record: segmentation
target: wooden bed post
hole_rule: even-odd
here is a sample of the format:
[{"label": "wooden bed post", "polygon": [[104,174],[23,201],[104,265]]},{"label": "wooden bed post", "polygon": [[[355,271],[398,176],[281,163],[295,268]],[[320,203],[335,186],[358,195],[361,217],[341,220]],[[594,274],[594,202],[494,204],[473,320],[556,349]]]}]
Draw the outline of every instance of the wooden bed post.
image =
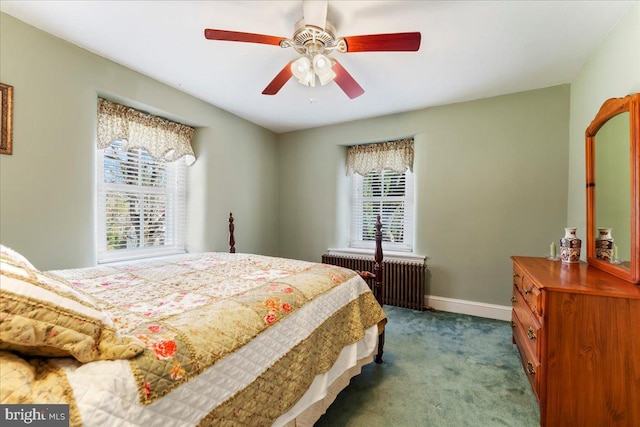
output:
[{"label": "wooden bed post", "polygon": [[233,212],[230,212],[229,217],[229,244],[230,248],[229,249],[229,253],[234,253],[236,252],[235,248],[234,227],[234,223],[233,225],[234,219],[232,213]]},{"label": "wooden bed post", "polygon": [[[383,307],[384,297],[383,274],[383,267],[382,263],[383,259],[382,242],[382,224],[380,219],[380,215],[378,215],[375,225],[375,242],[374,265],[374,273],[366,271],[357,271],[355,272],[365,280],[373,280],[373,285],[370,286],[377,301]],[[379,364],[383,363],[382,357],[385,339],[385,330],[379,335],[378,344],[378,349],[377,354],[375,357],[375,362]]]},{"label": "wooden bed post", "polygon": [[[375,225],[376,232],[375,233],[375,238],[376,246],[374,258],[375,263],[374,266],[374,272],[375,276],[374,281],[374,294],[381,307],[383,304],[384,296],[384,292],[382,276],[383,268],[382,263],[383,259],[382,242],[382,224],[380,220],[380,215],[378,215]],[[380,364],[383,363],[382,357],[385,338],[385,330],[379,336],[378,347],[378,351],[374,362]]]}]

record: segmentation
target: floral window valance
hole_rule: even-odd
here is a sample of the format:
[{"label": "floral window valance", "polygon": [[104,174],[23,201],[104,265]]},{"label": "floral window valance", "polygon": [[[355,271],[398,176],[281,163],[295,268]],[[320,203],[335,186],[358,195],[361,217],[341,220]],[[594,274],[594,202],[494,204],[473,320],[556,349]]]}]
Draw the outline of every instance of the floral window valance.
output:
[{"label": "floral window valance", "polygon": [[105,149],[113,142],[117,140],[127,140],[127,149],[143,148],[153,157],[158,160],[163,159],[168,162],[172,162],[184,157],[187,165],[194,164],[195,157],[191,144],[194,128],[141,112],[134,109],[99,98],[98,103],[98,118],[97,145],[98,149]]},{"label": "floral window valance", "polygon": [[399,173],[403,173],[408,169],[413,171],[414,149],[414,139],[403,139],[389,142],[350,146],[347,150],[347,175],[359,174],[363,176],[374,171],[378,173],[385,169]]}]

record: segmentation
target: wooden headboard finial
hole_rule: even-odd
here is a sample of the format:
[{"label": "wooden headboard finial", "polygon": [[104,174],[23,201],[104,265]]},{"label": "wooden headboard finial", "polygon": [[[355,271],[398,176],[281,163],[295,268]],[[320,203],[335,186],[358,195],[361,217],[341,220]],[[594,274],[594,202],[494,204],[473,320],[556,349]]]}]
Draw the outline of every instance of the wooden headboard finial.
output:
[{"label": "wooden headboard finial", "polygon": [[236,252],[235,248],[234,227],[234,223],[233,225],[234,219],[232,213],[233,212],[230,212],[229,217],[229,251],[230,253],[234,253]]}]

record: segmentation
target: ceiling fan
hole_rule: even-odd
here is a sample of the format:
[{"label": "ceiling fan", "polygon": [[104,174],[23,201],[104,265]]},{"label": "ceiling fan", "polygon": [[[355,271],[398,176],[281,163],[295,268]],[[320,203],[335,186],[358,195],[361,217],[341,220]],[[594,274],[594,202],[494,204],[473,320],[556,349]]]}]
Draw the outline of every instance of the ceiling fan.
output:
[{"label": "ceiling fan", "polygon": [[292,39],[276,36],[216,29],[205,29],[204,34],[206,39],[212,40],[233,41],[274,45],[284,48],[293,48],[301,56],[286,65],[267,86],[261,94],[275,95],[293,76],[301,83],[308,86],[315,86],[316,76],[322,85],[334,80],[351,100],[363,94],[364,90],[336,59],[328,56],[335,51],[342,53],[394,51],[416,51],[420,48],[421,36],[420,32],[410,32],[337,37],[334,26],[327,19],[327,1],[303,0],[303,17],[295,25]]}]

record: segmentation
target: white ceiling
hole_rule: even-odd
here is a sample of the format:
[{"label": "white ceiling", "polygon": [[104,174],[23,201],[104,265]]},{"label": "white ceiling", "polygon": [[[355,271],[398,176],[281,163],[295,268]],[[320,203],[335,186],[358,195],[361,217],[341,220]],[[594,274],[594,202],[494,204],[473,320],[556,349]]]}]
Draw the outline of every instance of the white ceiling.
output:
[{"label": "white ceiling", "polygon": [[211,28],[292,37],[293,26],[302,16],[302,1],[19,1],[1,0],[1,11],[83,48],[133,69],[278,133],[539,88],[570,83],[590,56],[635,1],[329,1],[328,18],[336,28],[338,36],[417,31],[423,35],[419,52],[371,52],[336,54],[342,64],[365,90],[365,94],[351,101],[334,83],[309,89],[292,78],[276,96],[261,95],[262,91],[285,64],[296,56],[295,51],[269,45],[205,40],[204,28]]}]

